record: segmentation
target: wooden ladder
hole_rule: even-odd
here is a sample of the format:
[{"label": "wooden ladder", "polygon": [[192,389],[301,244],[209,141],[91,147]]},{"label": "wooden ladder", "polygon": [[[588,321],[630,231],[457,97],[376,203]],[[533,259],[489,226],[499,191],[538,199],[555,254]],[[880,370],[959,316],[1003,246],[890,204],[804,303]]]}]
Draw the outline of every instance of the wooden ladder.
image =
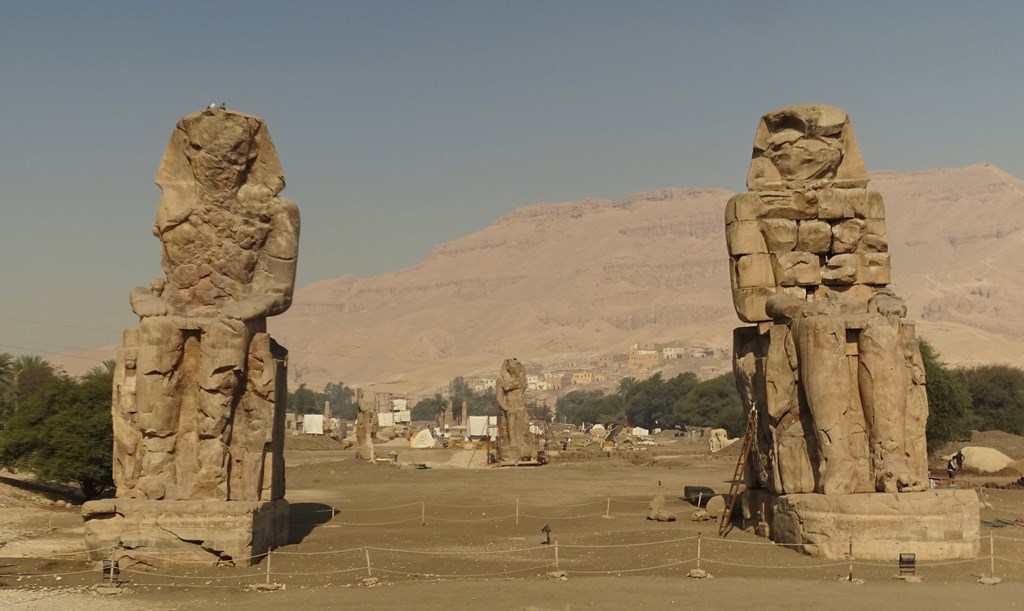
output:
[{"label": "wooden ladder", "polygon": [[748,414],[745,433],[734,473],[726,501],[726,508],[720,517],[719,530],[719,537],[725,537],[731,530],[733,525],[731,519],[742,482],[747,459],[756,437],[756,413],[755,406],[752,406]]}]

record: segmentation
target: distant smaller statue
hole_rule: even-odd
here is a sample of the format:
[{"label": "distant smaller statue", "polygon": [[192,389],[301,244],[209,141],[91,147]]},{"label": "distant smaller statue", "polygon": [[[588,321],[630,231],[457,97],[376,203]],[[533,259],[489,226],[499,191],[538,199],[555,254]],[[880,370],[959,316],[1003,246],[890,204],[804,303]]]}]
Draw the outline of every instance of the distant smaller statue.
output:
[{"label": "distant smaller statue", "polygon": [[496,396],[500,409],[498,419],[498,435],[499,439],[498,458],[502,461],[515,461],[532,455],[532,445],[529,438],[529,416],[525,404],[525,391],[527,387],[526,371],[523,365],[515,358],[504,360],[499,376],[496,391]]},{"label": "distant smaller statue", "polygon": [[373,437],[378,429],[378,418],[375,404],[366,397],[362,388],[357,388],[355,397],[358,410],[356,429],[356,453],[357,459],[371,461],[375,458],[374,454]]}]

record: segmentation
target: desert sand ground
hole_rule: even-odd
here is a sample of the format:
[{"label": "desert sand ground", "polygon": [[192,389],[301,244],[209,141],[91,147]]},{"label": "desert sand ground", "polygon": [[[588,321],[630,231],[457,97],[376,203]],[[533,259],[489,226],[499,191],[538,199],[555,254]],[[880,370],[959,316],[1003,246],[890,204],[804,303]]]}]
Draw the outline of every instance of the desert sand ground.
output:
[{"label": "desert sand ground", "polygon": [[[75,551],[81,549],[81,522],[75,509],[44,503],[39,495],[6,485],[0,539],[0,606],[23,609],[195,609],[208,607],[261,609],[302,608],[475,609],[673,608],[678,607],[792,609],[813,605],[831,609],[1009,608],[1024,600],[1024,527],[982,527],[983,537],[992,534],[1000,585],[978,585],[978,577],[989,573],[988,538],[983,541],[983,558],[961,563],[925,564],[917,568],[921,583],[907,583],[893,578],[897,566],[884,564],[854,564],[854,583],[848,581],[850,565],[810,558],[736,529],[722,542],[713,522],[690,522],[693,507],[679,499],[685,484],[727,489],[736,452],[708,455],[703,442],[663,439],[663,446],[620,456],[556,460],[551,465],[530,468],[466,468],[481,461],[468,450],[411,450],[396,441],[380,449],[381,454],[397,450],[399,467],[356,462],[351,450],[340,450],[334,442],[292,439],[288,450],[288,497],[293,502],[291,544],[271,554],[269,581],[284,587],[273,591],[256,591],[254,585],[266,583],[269,562],[265,559],[254,567],[197,568],[183,565],[154,571],[122,572],[121,595],[106,596],[95,592],[100,571]],[[1024,490],[987,490],[983,521],[1024,518]],[[680,519],[659,524],[643,517],[651,497],[662,493]],[[689,579],[686,572],[697,566],[697,535],[701,536],[701,567],[712,575],[710,579]],[[554,578],[556,545],[542,545],[544,524],[550,525],[552,539],[557,541],[558,568],[567,579]],[[367,555],[377,585],[367,586]]]}]

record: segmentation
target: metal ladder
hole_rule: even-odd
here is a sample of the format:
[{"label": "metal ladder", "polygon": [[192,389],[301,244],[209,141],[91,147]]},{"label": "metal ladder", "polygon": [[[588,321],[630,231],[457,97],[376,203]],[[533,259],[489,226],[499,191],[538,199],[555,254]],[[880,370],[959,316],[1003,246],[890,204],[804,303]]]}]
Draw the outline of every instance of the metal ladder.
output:
[{"label": "metal ladder", "polygon": [[720,517],[719,530],[719,536],[724,537],[730,532],[733,526],[731,518],[738,497],[739,489],[742,484],[744,471],[747,459],[756,437],[756,404],[753,404],[748,414],[746,426],[746,430],[727,498],[726,508]]}]

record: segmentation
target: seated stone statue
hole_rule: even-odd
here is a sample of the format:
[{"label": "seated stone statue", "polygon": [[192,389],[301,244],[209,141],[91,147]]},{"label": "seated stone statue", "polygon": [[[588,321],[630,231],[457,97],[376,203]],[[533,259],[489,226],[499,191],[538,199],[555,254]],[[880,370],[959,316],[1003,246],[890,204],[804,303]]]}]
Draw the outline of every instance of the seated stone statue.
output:
[{"label": "seated stone statue", "polygon": [[153,233],[162,243],[162,265],[166,276],[131,292],[131,306],[141,319],[140,328],[126,332],[115,380],[115,479],[119,497],[177,500],[264,500],[283,497],[283,464],[270,447],[275,418],[283,418],[283,406],[275,408],[278,397],[283,400],[285,351],[266,334],[266,318],[284,312],[291,303],[298,249],[299,217],[295,204],[277,195],[284,187],[283,172],[263,120],[230,110],[211,109],[181,118],[171,138],[155,179],[162,191]]},{"label": "seated stone statue", "polygon": [[741,320],[757,325],[734,331],[734,366],[738,387],[749,409],[757,410],[757,439],[748,463],[748,485],[764,487],[777,494],[806,492],[835,493],[916,491],[928,488],[924,429],[927,416],[924,371],[913,326],[903,320],[907,308],[888,288],[890,271],[882,197],[866,189],[868,180],[846,112],[833,106],[804,105],[784,108],[765,115],[759,124],[747,184],[749,192],[733,196],[725,210],[734,306]]}]

